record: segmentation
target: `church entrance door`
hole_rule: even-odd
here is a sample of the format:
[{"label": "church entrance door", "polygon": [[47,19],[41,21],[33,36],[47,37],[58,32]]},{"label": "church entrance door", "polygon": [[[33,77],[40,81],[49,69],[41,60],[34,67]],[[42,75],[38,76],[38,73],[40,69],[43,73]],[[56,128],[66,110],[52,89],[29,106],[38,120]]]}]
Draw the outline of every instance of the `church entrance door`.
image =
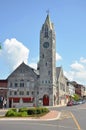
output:
[{"label": "church entrance door", "polygon": [[48,95],[44,95],[43,98],[43,106],[49,106],[49,96]]}]

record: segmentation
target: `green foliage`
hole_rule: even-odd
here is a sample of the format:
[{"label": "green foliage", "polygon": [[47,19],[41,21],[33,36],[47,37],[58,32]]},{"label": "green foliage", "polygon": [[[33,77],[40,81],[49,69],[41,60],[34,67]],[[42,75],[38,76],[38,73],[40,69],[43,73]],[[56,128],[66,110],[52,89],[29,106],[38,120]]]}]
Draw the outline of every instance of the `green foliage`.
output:
[{"label": "green foliage", "polygon": [[19,108],[19,112],[25,112],[26,111],[27,113],[28,108],[24,107],[26,108]]},{"label": "green foliage", "polygon": [[46,108],[42,108],[38,107],[36,108],[32,108],[28,109],[27,113],[29,114],[27,115],[31,115],[38,114],[36,115],[40,114],[47,113],[50,111]]},{"label": "green foliage", "polygon": [[17,112],[17,110],[18,109],[14,108],[9,109],[15,112]]},{"label": "green foliage", "polygon": [[78,94],[74,94],[73,97],[74,100],[77,101],[81,98],[80,97]]},{"label": "green foliage", "polygon": [[36,114],[36,108],[29,108],[27,112],[29,114],[27,115],[32,115]]},{"label": "green foliage", "polygon": [[14,110],[11,110],[7,111],[8,112],[4,115],[7,117],[16,117],[17,116],[17,112],[13,111]]},{"label": "green foliage", "polygon": [[0,49],[2,49],[1,42],[0,44]]},{"label": "green foliage", "polygon": [[38,107],[36,108],[20,108],[17,112],[17,109],[15,108],[9,109],[5,115],[7,117],[23,117],[34,116],[43,115],[49,112],[48,108],[44,108],[40,107],[42,108]]},{"label": "green foliage", "polygon": [[28,116],[27,112],[18,112],[17,115],[17,117],[27,117]]}]

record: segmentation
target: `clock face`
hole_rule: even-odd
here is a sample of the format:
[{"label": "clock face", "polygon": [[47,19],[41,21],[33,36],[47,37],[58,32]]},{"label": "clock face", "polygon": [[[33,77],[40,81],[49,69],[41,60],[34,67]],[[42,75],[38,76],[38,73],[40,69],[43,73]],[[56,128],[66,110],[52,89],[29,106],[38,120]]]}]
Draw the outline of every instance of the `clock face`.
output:
[{"label": "clock face", "polygon": [[48,48],[49,46],[49,42],[44,42],[43,46],[44,48]]}]

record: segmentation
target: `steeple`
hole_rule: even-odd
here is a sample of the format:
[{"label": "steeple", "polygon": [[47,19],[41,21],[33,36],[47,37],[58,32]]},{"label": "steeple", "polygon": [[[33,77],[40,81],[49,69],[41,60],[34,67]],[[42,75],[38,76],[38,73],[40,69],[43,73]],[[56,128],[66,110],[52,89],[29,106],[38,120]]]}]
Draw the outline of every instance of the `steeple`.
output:
[{"label": "steeple", "polygon": [[[38,65],[39,69],[39,76],[40,74],[39,81],[39,87],[40,93],[39,91],[39,96],[40,100],[42,98],[44,102],[43,101],[43,105],[53,105],[54,103],[54,98],[53,98],[55,93],[56,79],[56,42],[55,31],[53,25],[53,24],[50,19],[49,12],[47,12],[47,15],[43,25],[42,24],[42,28],[40,32],[40,54],[39,67]],[[45,94],[48,98],[48,100],[45,104],[44,98]]]},{"label": "steeple", "polygon": [[53,28],[53,23],[51,22],[49,13],[48,11],[47,16],[43,25],[42,28],[46,28],[43,26],[49,26],[47,27],[51,29],[51,31],[54,27]]},{"label": "steeple", "polygon": [[45,21],[46,24],[50,24],[51,22],[50,21],[50,17],[48,13]]}]

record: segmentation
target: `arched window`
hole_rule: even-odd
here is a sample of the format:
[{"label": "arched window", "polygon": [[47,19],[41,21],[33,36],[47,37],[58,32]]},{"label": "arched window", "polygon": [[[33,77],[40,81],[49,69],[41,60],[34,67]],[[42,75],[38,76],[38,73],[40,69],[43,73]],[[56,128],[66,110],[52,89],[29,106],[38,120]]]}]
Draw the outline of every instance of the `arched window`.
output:
[{"label": "arched window", "polygon": [[44,37],[47,37],[48,39],[48,28],[46,24],[45,29]]}]

